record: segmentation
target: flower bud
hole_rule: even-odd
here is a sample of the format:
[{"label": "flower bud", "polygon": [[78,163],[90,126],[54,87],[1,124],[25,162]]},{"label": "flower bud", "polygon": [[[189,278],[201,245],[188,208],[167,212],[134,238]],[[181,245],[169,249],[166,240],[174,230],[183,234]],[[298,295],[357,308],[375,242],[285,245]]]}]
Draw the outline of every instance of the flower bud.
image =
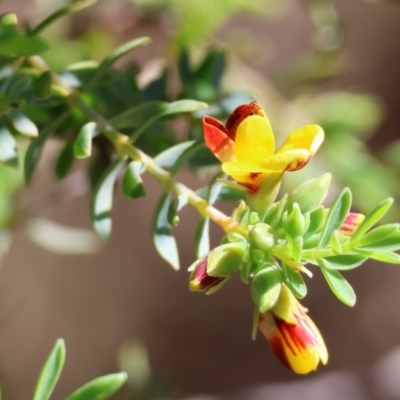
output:
[{"label": "flower bud", "polygon": [[328,355],[326,347],[322,337],[314,322],[307,316],[306,311],[287,287],[283,284],[277,303],[272,310],[259,315],[258,327],[271,346],[273,351],[280,361],[288,368],[299,374],[306,374],[316,369],[320,361],[325,365],[328,360]]},{"label": "flower bud", "polygon": [[252,297],[254,302],[262,313],[268,311],[274,306],[278,299],[281,290],[282,282],[283,278],[280,270],[277,266],[273,265],[267,264],[264,268],[258,271],[255,275],[252,282],[251,291]]},{"label": "flower bud", "polygon": [[207,255],[199,261],[198,261],[189,268],[195,267],[189,277],[189,290],[193,292],[202,292],[207,291],[211,289],[217,289],[222,286],[227,277],[211,277],[207,272],[208,259],[209,255]]},{"label": "flower bud", "polygon": [[350,236],[357,230],[358,226],[362,223],[365,218],[366,217],[362,214],[350,212],[346,217],[345,220],[339,230],[342,234]]},{"label": "flower bud", "polygon": [[218,290],[229,277],[239,269],[243,261],[244,254],[248,246],[244,240],[232,243],[227,243],[219,246],[210,251],[206,256],[192,264],[188,271],[193,271],[192,272],[189,278],[189,289],[192,291],[211,291],[209,289]]},{"label": "flower bud", "polygon": [[303,235],[306,229],[306,220],[300,209],[299,205],[295,202],[292,207],[292,211],[290,213],[284,221],[284,226],[286,231],[290,237],[294,239]]},{"label": "flower bud", "polygon": [[268,224],[262,223],[258,223],[253,227],[249,229],[249,239],[252,246],[257,249],[262,250],[268,250],[273,247],[275,242],[273,229]]}]

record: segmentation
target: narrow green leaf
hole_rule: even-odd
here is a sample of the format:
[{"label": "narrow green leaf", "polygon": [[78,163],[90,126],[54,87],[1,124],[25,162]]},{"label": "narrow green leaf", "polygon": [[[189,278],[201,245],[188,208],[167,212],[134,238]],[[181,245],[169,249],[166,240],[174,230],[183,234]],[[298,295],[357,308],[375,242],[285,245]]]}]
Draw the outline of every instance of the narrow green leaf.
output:
[{"label": "narrow green leaf", "polygon": [[28,118],[18,110],[16,109],[12,111],[11,111],[10,115],[11,123],[16,131],[22,135],[29,137],[37,137],[38,135],[38,130],[35,124]]},{"label": "narrow green leaf", "polygon": [[125,157],[119,157],[111,163],[111,164],[103,174],[97,186],[94,191],[91,201],[91,216],[94,227],[95,230],[100,237],[106,240],[108,239],[111,233],[112,224],[111,215],[114,185],[119,171],[125,161]]},{"label": "narrow green leaf", "polygon": [[58,380],[62,370],[64,364],[66,351],[65,346],[63,339],[58,339],[55,344],[55,345],[45,363],[42,369],[37,382],[34,395],[32,400],[48,400],[50,397]]},{"label": "narrow green leaf", "polygon": [[54,131],[58,129],[69,115],[71,111],[66,111],[53,121],[40,132],[38,137],[32,141],[27,150],[25,157],[24,165],[25,179],[28,186],[29,184],[41,153],[42,148],[46,140]]},{"label": "narrow green leaf", "polygon": [[397,223],[391,223],[393,224],[389,224],[381,226],[371,230],[360,239],[360,244],[363,246],[367,246],[372,245],[377,242],[380,242],[388,237],[389,237],[399,230],[400,225]]},{"label": "narrow green leaf", "polygon": [[141,178],[139,172],[141,169],[143,164],[139,162],[133,161],[128,165],[125,171],[122,182],[122,189],[125,196],[129,198],[134,199],[146,196],[146,192]]},{"label": "narrow green leaf", "polygon": [[272,265],[268,265],[256,273],[253,279],[251,287],[251,292],[254,303],[257,305],[261,313],[265,312],[272,308],[275,304],[277,300],[281,290],[282,284],[282,278],[280,270],[276,266]]},{"label": "narrow green leaf", "polygon": [[291,207],[295,203],[299,204],[300,209],[303,213],[312,211],[319,207],[322,203],[325,198],[328,191],[331,180],[331,174],[327,173],[318,178],[309,180],[303,183],[298,187],[289,195],[288,200],[288,206]]},{"label": "narrow green leaf", "polygon": [[85,85],[84,90],[88,91],[92,89],[96,85],[97,85],[109,70],[114,63],[120,58],[131,51],[139,47],[144,46],[150,43],[151,39],[148,37],[141,37],[128,42],[122,45],[116,49],[111,52],[101,63],[98,68],[89,82]]},{"label": "narrow green leaf", "polygon": [[74,12],[79,11],[94,4],[98,0],[72,0],[68,5],[58,10],[53,13],[43,21],[35,28],[30,32],[31,36],[37,35],[45,29],[54,22],[60,18]]},{"label": "narrow green leaf", "polygon": [[17,144],[13,136],[10,132],[2,122],[0,122],[0,162],[15,168],[19,167],[19,162],[18,155]]},{"label": "narrow green leaf", "polygon": [[388,198],[381,202],[377,207],[367,214],[364,220],[359,226],[352,236],[352,241],[354,241],[362,236],[366,232],[371,228],[381,219],[382,219],[387,212],[390,208],[393,203],[393,198]]},{"label": "narrow green leaf", "polygon": [[324,259],[319,259],[318,263],[325,278],[328,284],[332,291],[338,299],[348,306],[353,307],[356,302],[356,296],[353,288],[343,276],[338,272],[334,270],[328,268]]},{"label": "narrow green leaf", "polygon": [[400,255],[396,253],[392,252],[375,252],[368,256],[372,259],[383,262],[393,264],[400,264]]},{"label": "narrow green leaf", "polygon": [[102,400],[106,399],[117,391],[125,382],[127,378],[127,374],[125,372],[121,372],[100,377],[91,381],[78,389],[66,398],[66,400]]},{"label": "narrow green leaf", "polygon": [[186,142],[180,143],[176,145],[171,147],[157,155],[154,159],[157,165],[163,168],[170,168],[176,163],[180,156],[196,142],[194,141],[188,141]]},{"label": "narrow green leaf", "polygon": [[346,187],[336,199],[332,205],[328,213],[324,226],[322,230],[318,248],[325,248],[329,242],[331,234],[335,230],[340,228],[344,221],[350,209],[351,205],[352,198],[350,190]]},{"label": "narrow green leaf", "polygon": [[67,175],[71,168],[74,160],[73,144],[70,142],[66,142],[65,146],[62,149],[56,163],[55,170],[55,174],[58,179],[62,179]]},{"label": "narrow green leaf", "polygon": [[52,92],[52,78],[51,71],[45,71],[38,77],[34,83],[33,90],[34,94],[37,99],[42,100],[46,99],[51,96]]},{"label": "narrow green leaf", "polygon": [[326,268],[330,269],[339,270],[350,270],[358,267],[362,265],[368,258],[363,255],[359,254],[342,254],[340,255],[325,257],[325,264]]},{"label": "narrow green leaf", "polygon": [[92,139],[99,134],[99,130],[97,124],[93,122],[89,122],[84,125],[79,132],[79,133],[75,140],[74,145],[74,153],[77,158],[85,158],[91,156],[92,146]]},{"label": "narrow green leaf", "polygon": [[171,169],[171,176],[175,176],[179,171],[188,161],[192,155],[193,155],[200,150],[200,149],[205,147],[205,146],[204,142],[200,141],[202,142],[197,142],[193,143],[193,145],[186,149],[179,157]]},{"label": "narrow green leaf", "polygon": [[306,239],[307,238],[311,236],[320,230],[320,228],[324,225],[326,213],[327,210],[323,207],[321,206],[310,213],[310,221],[309,226],[305,235]]},{"label": "narrow green leaf", "polygon": [[170,264],[175,270],[179,270],[179,257],[175,239],[171,231],[171,227],[168,221],[168,211],[170,202],[169,193],[163,193],[157,207],[153,222],[152,230],[153,232],[153,239],[156,249],[162,258]]},{"label": "narrow green leaf", "polygon": [[154,115],[145,122],[137,129],[133,132],[131,136],[131,140],[134,141],[138,139],[155,121],[164,116],[179,113],[192,112],[209,106],[206,103],[193,100],[179,100],[174,102],[168,103],[164,103],[159,105]]},{"label": "narrow green leaf", "polygon": [[199,223],[196,229],[195,234],[194,242],[195,246],[196,258],[200,258],[207,254],[210,250],[209,226],[209,218],[202,218]]},{"label": "narrow green leaf", "polygon": [[289,288],[295,295],[297,298],[301,299],[305,297],[307,293],[307,287],[302,276],[299,271],[293,268],[285,263],[282,263],[283,271],[283,278],[285,283]]},{"label": "narrow green leaf", "polygon": [[[386,251],[384,252],[392,251],[396,251],[400,250],[400,232],[396,232],[391,235],[387,237],[366,246],[362,246],[361,250],[362,249],[368,251],[374,252],[375,251]],[[359,250],[358,248],[357,251]]]}]

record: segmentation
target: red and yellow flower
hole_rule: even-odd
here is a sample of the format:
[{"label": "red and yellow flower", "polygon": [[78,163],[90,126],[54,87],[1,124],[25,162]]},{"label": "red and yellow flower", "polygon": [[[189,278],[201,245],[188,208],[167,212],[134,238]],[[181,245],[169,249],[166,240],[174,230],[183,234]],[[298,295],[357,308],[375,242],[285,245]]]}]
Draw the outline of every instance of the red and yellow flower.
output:
[{"label": "red and yellow flower", "polygon": [[282,288],[278,301],[271,311],[259,315],[258,328],[265,337],[271,346],[273,351],[278,358],[286,367],[299,374],[306,374],[316,369],[319,363],[326,364],[328,360],[328,353],[323,339],[318,329],[314,323],[306,313],[306,309],[301,305],[289,289],[283,284]]},{"label": "red and yellow flower", "polygon": [[203,126],[205,142],[214,155],[222,162],[222,170],[237,182],[246,187],[252,192],[256,191],[261,183],[271,176],[281,176],[286,171],[295,171],[304,167],[315,153],[323,141],[324,135],[322,128],[317,125],[307,125],[290,133],[283,145],[275,153],[275,138],[269,120],[264,111],[255,101],[248,104],[244,104],[235,109],[225,125],[213,117],[205,116],[203,120]]}]

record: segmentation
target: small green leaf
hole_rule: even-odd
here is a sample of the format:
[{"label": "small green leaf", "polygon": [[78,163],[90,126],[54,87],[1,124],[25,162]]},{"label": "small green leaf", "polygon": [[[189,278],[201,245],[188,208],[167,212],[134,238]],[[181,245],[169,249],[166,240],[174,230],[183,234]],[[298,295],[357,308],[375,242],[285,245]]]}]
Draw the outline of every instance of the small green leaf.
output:
[{"label": "small green leaf", "polygon": [[288,196],[286,193],[281,199],[279,202],[273,204],[268,210],[265,216],[263,221],[274,228],[277,228],[278,224],[281,223],[282,217],[282,215],[285,209],[287,201]]},{"label": "small green leaf", "polygon": [[70,142],[66,142],[66,143],[62,150],[61,151],[56,163],[55,170],[55,174],[58,179],[62,179],[67,175],[71,168],[74,160],[73,144]]},{"label": "small green leaf", "polygon": [[99,134],[99,130],[97,124],[93,122],[89,122],[84,125],[79,132],[79,133],[75,140],[74,145],[74,153],[77,158],[85,158],[91,156],[92,146],[92,139]]},{"label": "small green leaf", "polygon": [[120,58],[131,51],[139,47],[144,46],[150,43],[151,39],[148,37],[141,37],[128,42],[122,45],[116,49],[111,52],[101,63],[91,79],[85,86],[84,89],[86,91],[90,91],[93,87],[97,85],[109,70],[114,63]]},{"label": "small green leaf", "polygon": [[171,176],[175,176],[183,166],[187,163],[191,156],[195,154],[198,151],[205,146],[204,142],[195,142],[195,143],[184,151],[179,157],[171,169]]},{"label": "small green leaf", "polygon": [[267,311],[272,308],[275,304],[277,300],[281,290],[282,282],[282,277],[281,272],[276,266],[272,265],[268,265],[256,273],[253,279],[251,287],[251,292],[254,303],[258,306],[260,312],[263,313]]},{"label": "small green leaf", "polygon": [[65,345],[63,339],[58,339],[55,345],[45,363],[42,369],[37,382],[34,395],[32,400],[48,400],[50,397],[58,380],[62,370],[64,364],[65,358]]},{"label": "small green leaf", "polygon": [[282,263],[283,269],[283,278],[285,283],[294,294],[297,298],[301,299],[305,297],[307,293],[307,287],[302,276],[299,271],[293,268],[285,263]]},{"label": "small green leaf", "polygon": [[103,174],[94,191],[91,201],[91,216],[94,228],[98,235],[105,240],[109,238],[112,226],[111,213],[113,198],[114,185],[119,171],[125,161],[125,157],[119,157],[111,163],[111,164]]},{"label": "small green leaf", "polygon": [[209,218],[202,218],[199,223],[196,229],[195,234],[194,242],[195,246],[196,258],[200,258],[207,254],[210,250],[209,226]]},{"label": "small green leaf", "polygon": [[154,160],[156,164],[163,168],[171,168],[177,161],[182,154],[193,145],[197,142],[194,141],[189,141],[181,143],[176,145],[169,148],[156,156]]},{"label": "small green leaf", "polygon": [[355,306],[356,300],[356,296],[354,291],[352,287],[342,275],[338,271],[334,270],[328,268],[324,259],[319,259],[318,263],[325,278],[330,288],[337,298],[345,304],[351,307]]},{"label": "small green leaf", "polygon": [[176,196],[170,203],[167,216],[168,222],[171,226],[178,226],[179,222],[178,210],[179,200]]},{"label": "small green leaf", "polygon": [[35,124],[18,110],[17,109],[12,111],[11,111],[10,115],[11,121],[11,123],[16,131],[22,135],[29,137],[37,137],[38,135],[38,130]]},{"label": "small green leaf", "polygon": [[386,251],[384,252],[392,251],[396,251],[400,250],[400,232],[397,231],[391,235],[385,238],[375,242],[372,244],[366,246],[362,246],[362,249],[365,250],[373,252],[376,251]]},{"label": "small green leaf", "polygon": [[15,168],[19,167],[19,162],[18,155],[17,144],[13,136],[7,128],[0,121],[0,162]]},{"label": "small green leaf", "polygon": [[125,382],[127,378],[127,374],[125,372],[121,372],[100,377],[91,381],[78,389],[66,398],[66,400],[102,400],[106,399],[117,391]]},{"label": "small green leaf", "polygon": [[54,131],[58,129],[69,115],[71,111],[66,111],[53,121],[40,132],[38,137],[32,141],[27,150],[25,157],[24,165],[25,179],[28,186],[30,182],[37,163],[43,146],[46,140]]},{"label": "small green leaf", "polygon": [[337,254],[339,254],[343,252],[340,235],[338,230],[334,230],[331,235],[330,238],[330,243],[334,252]]},{"label": "small green leaf", "polygon": [[377,207],[367,214],[364,220],[359,226],[352,236],[352,240],[354,241],[362,236],[366,232],[376,224],[379,220],[383,218],[394,202],[393,198],[388,198],[381,202]]},{"label": "small green leaf", "polygon": [[46,99],[51,96],[52,92],[52,78],[51,71],[45,71],[38,77],[34,83],[33,90],[34,94],[37,99],[42,100]]},{"label": "small green leaf", "polygon": [[368,256],[372,259],[383,262],[393,264],[400,264],[400,255],[396,253],[392,252],[375,252]]},{"label": "small green leaf", "polygon": [[144,165],[140,162],[132,161],[128,166],[125,171],[122,182],[122,189],[125,196],[129,198],[134,199],[146,196],[146,192],[140,175],[140,171]]},{"label": "small green leaf", "polygon": [[34,29],[30,33],[31,36],[37,35],[41,32],[51,24],[60,18],[71,13],[75,12],[90,6],[98,0],[72,0],[69,4],[62,8],[57,10],[48,17],[43,21]]},{"label": "small green leaf", "polygon": [[325,262],[325,267],[329,269],[338,270],[350,270],[358,267],[362,265],[367,259],[364,255],[358,254],[342,254],[340,255],[330,256],[324,258]]},{"label": "small green leaf", "polygon": [[152,230],[153,232],[153,239],[156,249],[162,258],[170,264],[175,270],[179,270],[179,257],[175,239],[171,231],[171,227],[168,221],[168,211],[170,203],[169,193],[163,193],[157,207],[153,222]]},{"label": "small green leaf", "polygon": [[291,206],[295,203],[299,204],[300,209],[303,213],[312,211],[318,208],[322,203],[325,198],[328,191],[331,180],[331,174],[327,173],[318,178],[309,180],[305,182],[298,187],[288,196],[288,201],[289,211]]},{"label": "small green leaf", "polygon": [[332,205],[328,213],[321,235],[318,247],[320,248],[324,248],[328,245],[331,235],[333,231],[340,228],[344,221],[350,209],[351,205],[352,198],[350,190],[346,187],[336,199]]},{"label": "small green leaf", "polygon": [[309,226],[305,235],[307,238],[311,236],[315,233],[319,231],[319,230],[323,225],[325,221],[326,211],[323,207],[319,207],[310,213],[310,221]]},{"label": "small green leaf", "polygon": [[164,103],[158,106],[153,116],[150,118],[134,131],[131,136],[131,140],[134,141],[138,139],[155,121],[164,116],[174,114],[188,112],[192,112],[209,106],[206,103],[193,100],[179,100],[169,103]]}]

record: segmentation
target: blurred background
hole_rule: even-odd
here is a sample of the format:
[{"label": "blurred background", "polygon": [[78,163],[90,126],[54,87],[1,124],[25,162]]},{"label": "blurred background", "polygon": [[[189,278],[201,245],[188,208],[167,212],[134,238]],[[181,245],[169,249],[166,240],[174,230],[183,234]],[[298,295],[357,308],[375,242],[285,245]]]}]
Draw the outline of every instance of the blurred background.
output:
[{"label": "blurred background", "polygon": [[[197,215],[192,209],[184,209],[176,232],[181,258],[182,271],[174,272],[154,251],[149,228],[161,188],[151,177],[144,177],[148,197],[132,202],[116,191],[113,214],[113,233],[109,243],[102,245],[91,232],[85,162],[76,162],[67,178],[58,182],[52,168],[61,148],[59,140],[47,141],[44,153],[29,189],[23,188],[20,174],[0,169],[0,197],[3,216],[13,214],[17,221],[29,213],[29,221],[12,229],[12,235],[0,241],[2,260],[0,292],[0,378],[5,399],[24,400],[31,397],[40,368],[57,338],[64,337],[67,348],[66,366],[53,398],[60,399],[90,379],[119,370],[130,372],[127,386],[115,399],[273,399],[400,399],[400,272],[397,266],[370,264],[346,274],[359,297],[355,309],[337,302],[316,270],[305,303],[325,338],[330,354],[329,364],[308,377],[297,377],[280,365],[261,336],[251,341],[252,305],[249,289],[233,278],[223,289],[211,297],[188,292],[186,267],[195,259],[192,241]],[[119,43],[148,34],[153,42],[119,61],[117,67],[138,66],[138,83],[143,87],[167,71],[177,77],[183,49],[191,64],[196,66],[212,51],[222,55],[223,73],[216,87],[196,88],[185,97],[209,101],[216,116],[221,104],[247,102],[252,95],[265,108],[279,137],[305,122],[321,122],[328,136],[319,156],[302,171],[290,175],[285,182],[288,189],[300,181],[330,171],[335,176],[331,195],[348,184],[353,190],[358,211],[365,212],[387,196],[400,197],[399,173],[400,169],[400,5],[399,1],[327,0],[200,0],[100,0],[93,6],[61,20],[42,34],[51,45],[43,57],[58,72],[73,62],[89,59],[100,61]],[[11,11],[18,15],[20,25],[35,25],[66,2],[57,0],[2,0],[0,13]],[[191,188],[205,186],[209,174],[184,171],[178,177]],[[212,241],[218,244],[222,233],[212,226]],[[221,203],[220,208],[229,213],[234,205]],[[400,219],[399,205],[390,217]]]}]

